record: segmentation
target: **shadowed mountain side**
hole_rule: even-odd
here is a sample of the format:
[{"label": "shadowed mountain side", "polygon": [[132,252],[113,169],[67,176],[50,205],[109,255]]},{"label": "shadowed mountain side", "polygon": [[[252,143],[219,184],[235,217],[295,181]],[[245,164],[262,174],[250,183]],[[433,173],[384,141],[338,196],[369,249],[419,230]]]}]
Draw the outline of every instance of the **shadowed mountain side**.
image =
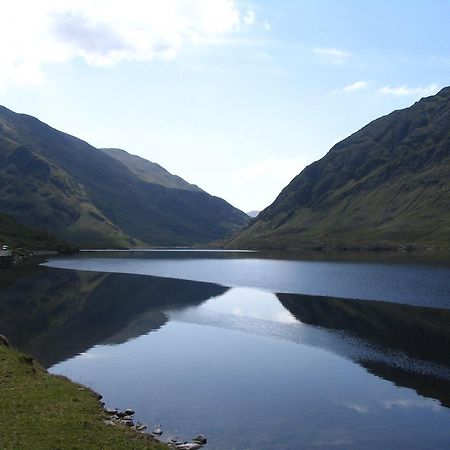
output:
[{"label": "shadowed mountain side", "polygon": [[[154,177],[150,183],[147,165],[144,175],[136,173],[136,169],[79,139],[54,129],[33,117],[15,113],[0,106],[0,211],[11,215],[22,223],[33,227],[44,228],[75,245],[87,247],[184,246],[221,239],[240,229],[248,220],[248,216],[223,200],[198,189],[174,188],[184,181],[166,172],[164,181]],[[120,159],[133,158],[128,154]]]},{"label": "shadowed mountain side", "polygon": [[276,294],[284,307],[298,320],[303,323],[329,329],[342,331],[365,341],[371,346],[375,346],[382,349],[384,353],[396,355],[399,359],[404,355],[424,362],[422,370],[408,370],[378,361],[363,358],[357,362],[375,375],[393,382],[397,385],[414,389],[421,395],[439,400],[443,405],[450,407],[449,381],[447,377],[441,377],[428,373],[427,365],[430,364],[450,370],[450,310],[428,308],[374,301],[365,301],[287,294]]},{"label": "shadowed mountain side", "polygon": [[7,335],[13,345],[37,358],[45,368],[83,352],[97,344],[108,343],[113,344],[120,343],[159,328],[168,320],[163,310],[193,305],[197,305],[210,298],[223,293],[228,289],[217,285],[134,275],[79,272],[40,268],[36,271],[22,273],[20,278],[13,280],[9,278],[7,284],[0,292],[0,334]]},{"label": "shadowed mountain side", "polygon": [[231,239],[227,246],[235,248],[331,248],[362,249],[419,248],[431,246],[446,249],[450,248],[450,86],[433,96],[423,99],[408,108],[396,111],[374,121],[333,147],[326,156],[307,167],[284,188],[272,205],[265,209],[246,228]]}]

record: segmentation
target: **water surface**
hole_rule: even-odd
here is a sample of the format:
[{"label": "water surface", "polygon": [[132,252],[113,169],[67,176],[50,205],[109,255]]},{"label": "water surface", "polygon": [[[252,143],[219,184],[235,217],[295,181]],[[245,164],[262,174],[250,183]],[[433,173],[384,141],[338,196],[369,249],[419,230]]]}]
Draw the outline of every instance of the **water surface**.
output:
[{"label": "water surface", "polygon": [[9,336],[13,344],[37,357],[52,372],[66,375],[102,393],[109,407],[134,408],[138,419],[151,425],[162,423],[165,438],[177,436],[185,440],[200,432],[208,436],[210,450],[281,449],[414,449],[447,448],[450,442],[450,295],[448,266],[422,264],[288,260],[253,254],[185,252],[90,253],[50,260],[47,266],[9,278],[4,274],[0,290],[0,332]]},{"label": "water surface", "polygon": [[280,258],[273,258],[271,253],[198,251],[135,251],[131,252],[83,252],[77,256],[55,258],[49,261],[48,266],[58,268],[81,270],[149,275],[215,283],[232,287],[252,287],[275,292],[293,293],[373,300],[381,300],[427,306],[450,308],[449,293],[450,265],[441,265],[401,263],[336,261],[310,260],[296,260]]}]

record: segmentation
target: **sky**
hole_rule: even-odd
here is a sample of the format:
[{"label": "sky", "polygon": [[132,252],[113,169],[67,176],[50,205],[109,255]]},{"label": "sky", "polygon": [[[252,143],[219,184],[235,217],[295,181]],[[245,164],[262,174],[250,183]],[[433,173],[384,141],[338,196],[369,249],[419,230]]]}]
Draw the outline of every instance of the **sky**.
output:
[{"label": "sky", "polygon": [[307,165],[324,156],[332,146],[369,122],[396,109],[404,108],[450,84],[450,1],[446,0],[339,0],[95,0],[0,0],[0,104],[15,111],[32,115],[58,129],[74,135],[97,147],[117,147],[150,160],[245,211],[260,210],[272,203],[283,187]]}]

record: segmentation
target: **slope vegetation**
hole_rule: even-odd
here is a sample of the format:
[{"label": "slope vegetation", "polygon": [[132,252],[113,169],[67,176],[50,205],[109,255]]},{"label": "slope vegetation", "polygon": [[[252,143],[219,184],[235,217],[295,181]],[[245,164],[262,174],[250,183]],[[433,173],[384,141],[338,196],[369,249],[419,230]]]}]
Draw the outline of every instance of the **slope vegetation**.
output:
[{"label": "slope vegetation", "polygon": [[8,245],[11,249],[40,250],[51,250],[65,252],[73,250],[69,244],[53,236],[44,230],[30,228],[19,223],[11,217],[4,214],[0,214],[0,245]]}]

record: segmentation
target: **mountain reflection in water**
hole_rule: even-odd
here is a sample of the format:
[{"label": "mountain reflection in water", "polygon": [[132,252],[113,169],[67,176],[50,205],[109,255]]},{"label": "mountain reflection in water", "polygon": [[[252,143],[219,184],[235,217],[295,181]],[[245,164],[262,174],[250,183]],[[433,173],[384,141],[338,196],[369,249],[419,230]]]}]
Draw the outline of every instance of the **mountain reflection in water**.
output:
[{"label": "mountain reflection in water", "polygon": [[169,317],[162,311],[167,308],[179,308],[199,304],[208,299],[226,292],[227,288],[212,284],[124,274],[113,274],[49,269],[41,267],[34,271],[27,271],[17,274],[2,274],[4,287],[0,291],[0,334],[6,335],[15,347],[36,357],[45,368],[84,352],[98,344],[120,344],[130,339],[158,329],[166,323]]},{"label": "mountain reflection in water", "polygon": [[88,272],[42,268],[2,274],[0,280],[0,333],[7,335],[15,347],[36,357],[47,368],[82,353],[99,344],[119,344],[158,329],[171,320],[203,324],[238,330],[323,348],[350,359],[374,374],[398,385],[413,388],[421,395],[439,400],[443,405],[450,407],[449,375],[450,371],[450,310],[388,303],[292,294],[272,294],[252,289],[231,289],[215,284],[136,275]]}]

